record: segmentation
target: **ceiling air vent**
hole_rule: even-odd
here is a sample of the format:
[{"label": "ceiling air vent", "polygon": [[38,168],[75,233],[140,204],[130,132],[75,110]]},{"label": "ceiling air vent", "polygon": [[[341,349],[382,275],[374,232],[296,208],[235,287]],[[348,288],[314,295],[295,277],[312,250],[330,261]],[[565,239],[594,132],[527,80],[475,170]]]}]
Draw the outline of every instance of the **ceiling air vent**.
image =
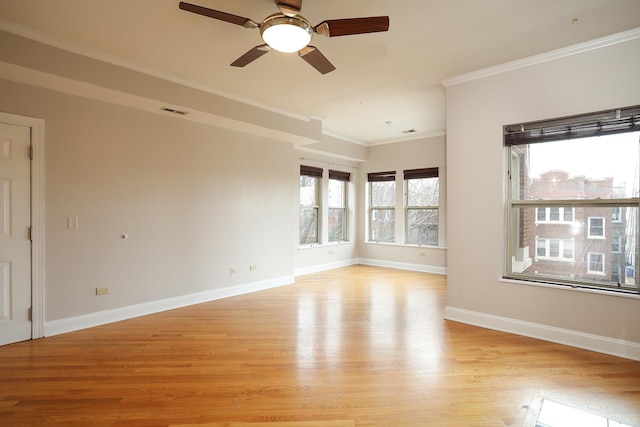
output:
[{"label": "ceiling air vent", "polygon": [[417,131],[414,129],[408,129],[410,130],[405,130],[401,132],[404,134],[409,134],[414,133]]},{"label": "ceiling air vent", "polygon": [[173,108],[167,107],[162,107],[161,110],[167,112],[179,115],[184,115],[188,114],[188,112],[179,110]]}]

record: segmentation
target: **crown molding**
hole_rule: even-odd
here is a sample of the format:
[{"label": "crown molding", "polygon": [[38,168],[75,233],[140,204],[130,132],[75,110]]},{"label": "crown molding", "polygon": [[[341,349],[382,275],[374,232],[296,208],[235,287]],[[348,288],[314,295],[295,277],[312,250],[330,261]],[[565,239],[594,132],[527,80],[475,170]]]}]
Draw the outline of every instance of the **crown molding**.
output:
[{"label": "crown molding", "polygon": [[446,87],[484,78],[495,75],[520,69],[552,61],[587,52],[630,41],[635,40],[640,38],[640,26],[633,29],[559,49],[498,65],[444,79],[440,83]]}]

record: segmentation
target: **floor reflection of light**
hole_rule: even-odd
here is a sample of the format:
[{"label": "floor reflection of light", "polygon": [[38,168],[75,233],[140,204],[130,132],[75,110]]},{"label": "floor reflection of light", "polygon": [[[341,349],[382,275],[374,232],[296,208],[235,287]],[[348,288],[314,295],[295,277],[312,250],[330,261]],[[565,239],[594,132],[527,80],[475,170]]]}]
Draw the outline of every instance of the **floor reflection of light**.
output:
[{"label": "floor reflection of light", "polygon": [[298,301],[298,327],[297,346],[296,350],[298,366],[299,369],[311,369],[315,367],[316,353],[316,301],[314,295],[310,295],[306,297],[301,297]]},{"label": "floor reflection of light", "polygon": [[431,372],[437,371],[440,367],[442,349],[441,342],[441,330],[439,325],[433,325],[431,318],[435,318],[434,313],[438,308],[437,302],[427,298],[423,292],[414,292],[410,290],[406,293],[405,311],[406,322],[405,345],[409,362],[413,365]]},{"label": "floor reflection of light", "polygon": [[342,296],[341,291],[334,291],[329,292],[326,307],[325,344],[325,355],[328,361],[335,359],[340,359],[341,344],[342,338],[341,328],[342,326]]},{"label": "floor reflection of light", "polygon": [[397,344],[396,317],[396,303],[394,289],[383,286],[373,286],[371,289],[371,295],[369,307],[370,315],[370,328],[369,333],[371,342],[371,346],[377,349],[383,349],[393,350]]},{"label": "floor reflection of light", "polygon": [[632,427],[621,423],[613,421],[605,417],[593,414],[571,407],[562,404],[557,402],[545,399],[543,402],[535,427],[572,427],[576,426],[585,427]]}]

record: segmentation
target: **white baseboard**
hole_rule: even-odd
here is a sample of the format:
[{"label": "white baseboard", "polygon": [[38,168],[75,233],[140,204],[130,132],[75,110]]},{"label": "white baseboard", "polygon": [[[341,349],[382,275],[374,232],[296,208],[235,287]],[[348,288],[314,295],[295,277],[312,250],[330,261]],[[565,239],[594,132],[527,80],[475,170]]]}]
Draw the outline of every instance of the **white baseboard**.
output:
[{"label": "white baseboard", "polygon": [[508,318],[446,306],[445,311],[445,319],[491,329],[525,336],[570,346],[630,359],[640,361],[640,344],[633,342],[559,328]]},{"label": "white baseboard", "polygon": [[169,310],[211,301],[287,285],[294,283],[294,276],[287,276],[258,282],[233,286],[202,292],[154,301],[108,310],[48,322],[44,323],[44,336],[51,336],[102,325]]},{"label": "white baseboard", "polygon": [[429,273],[443,275],[447,275],[447,268],[443,267],[415,264],[396,262],[382,260],[370,259],[365,259],[361,258],[358,260],[358,264],[391,268]]},{"label": "white baseboard", "polygon": [[307,267],[299,268],[294,270],[294,276],[299,276],[321,272],[330,270],[354,265],[358,264],[358,259],[350,259],[337,262],[318,265]]}]

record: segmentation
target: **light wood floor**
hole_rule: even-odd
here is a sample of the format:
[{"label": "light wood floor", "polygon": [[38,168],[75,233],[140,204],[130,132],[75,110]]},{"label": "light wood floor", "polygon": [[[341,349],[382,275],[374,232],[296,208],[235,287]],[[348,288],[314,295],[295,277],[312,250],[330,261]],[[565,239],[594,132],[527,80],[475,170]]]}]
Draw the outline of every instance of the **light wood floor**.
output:
[{"label": "light wood floor", "polygon": [[457,426],[522,426],[532,401],[542,397],[579,407],[640,427],[640,363],[619,358],[443,320],[447,280],[441,276],[372,267],[357,266],[301,277],[294,285],[231,298],[49,338],[0,347],[0,426],[237,426],[250,427]]}]

